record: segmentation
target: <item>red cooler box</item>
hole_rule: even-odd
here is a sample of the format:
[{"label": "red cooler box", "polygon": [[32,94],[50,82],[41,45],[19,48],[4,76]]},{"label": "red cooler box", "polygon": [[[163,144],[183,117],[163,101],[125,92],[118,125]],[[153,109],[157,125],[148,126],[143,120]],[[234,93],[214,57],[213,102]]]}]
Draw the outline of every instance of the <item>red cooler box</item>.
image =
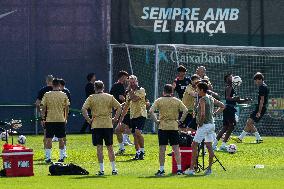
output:
[{"label": "red cooler box", "polygon": [[[192,155],[192,148],[190,147],[180,147],[181,159],[181,163],[182,171],[184,171],[188,168],[190,167]],[[174,175],[177,171],[177,166],[174,154],[174,151],[172,154],[172,172]]]},{"label": "red cooler box", "polygon": [[33,170],[33,150],[20,145],[12,145],[6,144],[4,145],[3,146],[2,156],[3,162],[3,166],[6,172],[6,176],[10,177],[23,176],[32,176],[34,175]]}]

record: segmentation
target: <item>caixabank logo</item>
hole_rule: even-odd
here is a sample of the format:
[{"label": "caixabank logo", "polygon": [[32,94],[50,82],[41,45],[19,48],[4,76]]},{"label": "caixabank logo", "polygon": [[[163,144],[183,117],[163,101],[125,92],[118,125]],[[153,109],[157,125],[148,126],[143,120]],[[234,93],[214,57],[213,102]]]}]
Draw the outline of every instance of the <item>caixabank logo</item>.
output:
[{"label": "caixabank logo", "polygon": [[203,63],[204,64],[209,63],[226,64],[227,62],[227,58],[222,52],[217,54],[209,54],[206,52],[204,52],[197,54],[186,53],[178,52],[177,53],[173,51],[170,55],[170,60],[171,58],[172,62],[189,63],[195,63],[199,64]]},{"label": "caixabank logo", "polygon": [[277,119],[284,119],[284,98],[271,98],[270,100],[269,98],[268,108],[268,112],[270,116],[271,117]]}]

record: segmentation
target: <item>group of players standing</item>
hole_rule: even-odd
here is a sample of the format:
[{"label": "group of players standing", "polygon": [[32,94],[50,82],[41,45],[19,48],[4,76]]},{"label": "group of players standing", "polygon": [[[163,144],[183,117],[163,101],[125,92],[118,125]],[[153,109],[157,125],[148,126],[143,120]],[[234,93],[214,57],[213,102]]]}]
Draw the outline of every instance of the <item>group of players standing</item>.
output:
[{"label": "group of players standing", "polygon": [[[218,94],[212,91],[212,86],[206,74],[206,70],[204,66],[198,67],[195,74],[190,78],[186,76],[187,69],[182,65],[177,68],[178,75],[172,84],[165,84],[163,92],[163,96],[155,100],[149,111],[150,116],[158,124],[159,154],[160,169],[155,175],[161,176],[165,174],[164,167],[166,146],[170,143],[173,149],[178,169],[176,174],[194,174],[198,152],[198,145],[204,141],[209,153],[209,166],[204,174],[212,174],[211,168],[214,156],[214,147],[216,150],[218,139],[219,141],[225,132],[226,134],[220,149],[225,148],[227,142],[236,124],[235,115],[236,110],[235,107],[237,103],[244,103],[251,99],[242,99],[235,95],[235,91],[232,82],[232,74],[228,74],[224,77],[226,85],[225,95],[226,101],[225,106],[218,98]],[[134,140],[136,154],[133,160],[143,160],[145,156],[143,130],[147,116],[147,108],[151,106],[146,97],[146,93],[145,89],[139,86],[137,77],[121,70],[118,74],[118,81],[113,85],[109,94],[104,92],[104,83],[101,81],[94,81],[94,85],[95,93],[88,96],[82,108],[82,113],[87,123],[91,125],[93,145],[97,146],[97,154],[100,167],[99,175],[104,175],[103,150],[103,141],[107,147],[109,159],[112,167],[112,174],[116,176],[117,172],[115,162],[115,154],[113,148],[113,126],[117,125],[115,129],[119,145],[119,150],[116,155],[124,154],[125,150],[122,139],[122,134],[127,130],[131,130]],[[54,134],[59,138],[60,146],[60,161],[64,161],[64,149],[65,125],[67,118],[70,102],[67,95],[63,92],[57,93],[60,89],[55,85],[52,92],[45,93],[41,102],[43,124],[46,129],[46,136],[48,139],[46,151],[47,159],[50,162],[51,140]],[[267,99],[269,90],[264,82],[264,76],[259,72],[254,75],[254,79],[259,88],[259,94],[257,107],[248,120],[245,129],[238,138],[234,138],[237,142],[241,142],[244,136],[249,132],[254,132],[258,143],[263,141],[253,124],[259,121],[266,111]],[[195,134],[192,145],[193,150],[191,164],[190,168],[183,173],[181,169],[181,160],[179,148],[179,131],[189,131],[195,132]],[[223,112],[223,127],[216,138],[214,120],[214,115]],[[173,96],[175,90],[179,98]],[[53,106],[58,106],[59,108],[52,109]],[[219,108],[214,110],[214,105]],[[155,114],[159,112],[158,118]],[[55,79],[52,84],[56,84]],[[54,119],[50,118],[54,115]],[[55,113],[60,115],[55,116]]]}]

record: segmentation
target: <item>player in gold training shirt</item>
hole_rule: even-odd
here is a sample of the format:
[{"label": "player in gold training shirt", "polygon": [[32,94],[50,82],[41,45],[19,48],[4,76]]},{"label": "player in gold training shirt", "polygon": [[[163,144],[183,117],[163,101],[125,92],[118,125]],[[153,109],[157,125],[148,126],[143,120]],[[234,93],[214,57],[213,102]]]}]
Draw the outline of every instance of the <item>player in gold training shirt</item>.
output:
[{"label": "player in gold training shirt", "polygon": [[[166,147],[169,142],[173,149],[178,169],[176,174],[182,174],[181,165],[181,161],[179,147],[179,143],[178,122],[179,112],[184,112],[181,118],[182,122],[186,116],[188,112],[187,108],[182,102],[182,101],[174,97],[172,97],[173,93],[173,86],[167,83],[164,87],[163,96],[157,99],[153,104],[149,111],[154,120],[159,126],[158,134],[159,142],[159,156],[160,168],[156,174],[157,176],[161,176],[165,174],[164,168]],[[159,112],[159,121],[154,113],[157,109]]]},{"label": "player in gold training shirt", "polygon": [[199,81],[200,77],[198,75],[194,74],[191,78],[191,84],[188,85],[183,96],[182,101],[184,104],[188,109],[188,114],[185,120],[182,125],[182,128],[188,128],[192,131],[196,131],[197,130],[197,126],[196,121],[194,114],[196,104],[196,100],[198,96],[197,92],[196,91],[196,86]]},{"label": "player in gold training shirt", "polygon": [[[104,88],[104,85],[102,81],[96,81],[94,85],[95,85],[95,94],[89,96],[86,100],[82,108],[82,112],[85,119],[90,124],[92,129],[92,133],[93,145],[97,147],[97,153],[98,159],[100,166],[100,170],[97,175],[104,175],[103,150],[103,141],[104,141],[108,151],[109,159],[111,163],[112,169],[112,176],[117,174],[115,163],[115,157],[113,149],[113,123],[117,121],[121,112],[121,106],[119,102],[111,95],[103,92]],[[112,110],[115,109],[116,111],[115,117],[112,120]],[[92,110],[91,111],[92,119],[88,115],[88,109]]]},{"label": "player in gold training shirt", "polygon": [[134,158],[132,159],[137,160],[143,160],[145,155],[144,148],[144,138],[142,134],[142,130],[143,130],[147,115],[146,104],[146,93],[144,88],[138,86],[138,81],[136,76],[132,75],[129,78],[129,91],[126,97],[126,100],[124,108],[121,116],[119,121],[119,125],[121,124],[124,118],[124,117],[127,113],[128,109],[130,109],[130,122],[134,139],[135,146],[136,150],[136,154]]},{"label": "player in gold training shirt", "polygon": [[42,112],[41,110],[42,124],[44,126],[46,130],[46,147],[45,151],[46,155],[46,163],[51,163],[51,155],[52,143],[52,139],[54,136],[58,138],[59,144],[60,154],[60,158],[57,162],[64,162],[64,143],[63,138],[66,137],[65,126],[67,120],[69,109],[70,102],[69,101],[67,96],[64,92],[60,91],[60,84],[58,79],[54,79],[52,83],[53,85],[53,90],[44,94],[44,95],[41,102],[41,106]]}]

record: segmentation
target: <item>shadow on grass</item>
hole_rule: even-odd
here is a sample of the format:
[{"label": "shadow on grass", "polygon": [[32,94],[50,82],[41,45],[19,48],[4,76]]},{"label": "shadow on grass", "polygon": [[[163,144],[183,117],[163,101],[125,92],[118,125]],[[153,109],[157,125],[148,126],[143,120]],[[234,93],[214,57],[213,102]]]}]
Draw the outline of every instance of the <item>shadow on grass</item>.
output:
[{"label": "shadow on grass", "polygon": [[47,165],[47,166],[52,165],[44,162],[44,161],[42,162],[34,162],[33,165]]},{"label": "shadow on grass", "polygon": [[151,176],[137,177],[140,178],[148,178],[146,179],[153,178],[159,179],[166,178],[175,177],[184,178],[188,178],[193,177],[191,178],[198,177],[202,177],[207,176],[203,174],[191,175],[182,175],[170,174],[166,174],[168,175],[161,176],[157,176],[153,175]]},{"label": "shadow on grass", "polygon": [[243,142],[244,145],[260,145],[262,143],[257,143],[254,141],[252,142]]},{"label": "shadow on grass", "polygon": [[129,159],[125,160],[116,160],[116,162],[129,162],[140,161],[138,160]]},{"label": "shadow on grass", "polygon": [[80,179],[78,180],[83,179],[105,179],[109,176],[105,175],[105,176],[92,175],[87,175],[83,176],[79,176],[71,178],[72,179]]},{"label": "shadow on grass", "polygon": [[123,157],[126,156],[124,157],[131,156],[135,156],[135,154],[123,154],[121,155],[115,155],[118,157]]},{"label": "shadow on grass", "polygon": [[181,178],[190,178],[203,177],[204,177],[209,175],[202,174],[199,174],[195,175],[183,175],[185,176]]},{"label": "shadow on grass", "polygon": [[34,161],[44,161],[46,159],[42,158],[37,158],[39,159],[34,159]]},{"label": "shadow on grass", "polygon": [[219,150],[213,152],[217,154],[219,153],[222,154],[222,153],[227,154],[229,154],[227,151]]}]

